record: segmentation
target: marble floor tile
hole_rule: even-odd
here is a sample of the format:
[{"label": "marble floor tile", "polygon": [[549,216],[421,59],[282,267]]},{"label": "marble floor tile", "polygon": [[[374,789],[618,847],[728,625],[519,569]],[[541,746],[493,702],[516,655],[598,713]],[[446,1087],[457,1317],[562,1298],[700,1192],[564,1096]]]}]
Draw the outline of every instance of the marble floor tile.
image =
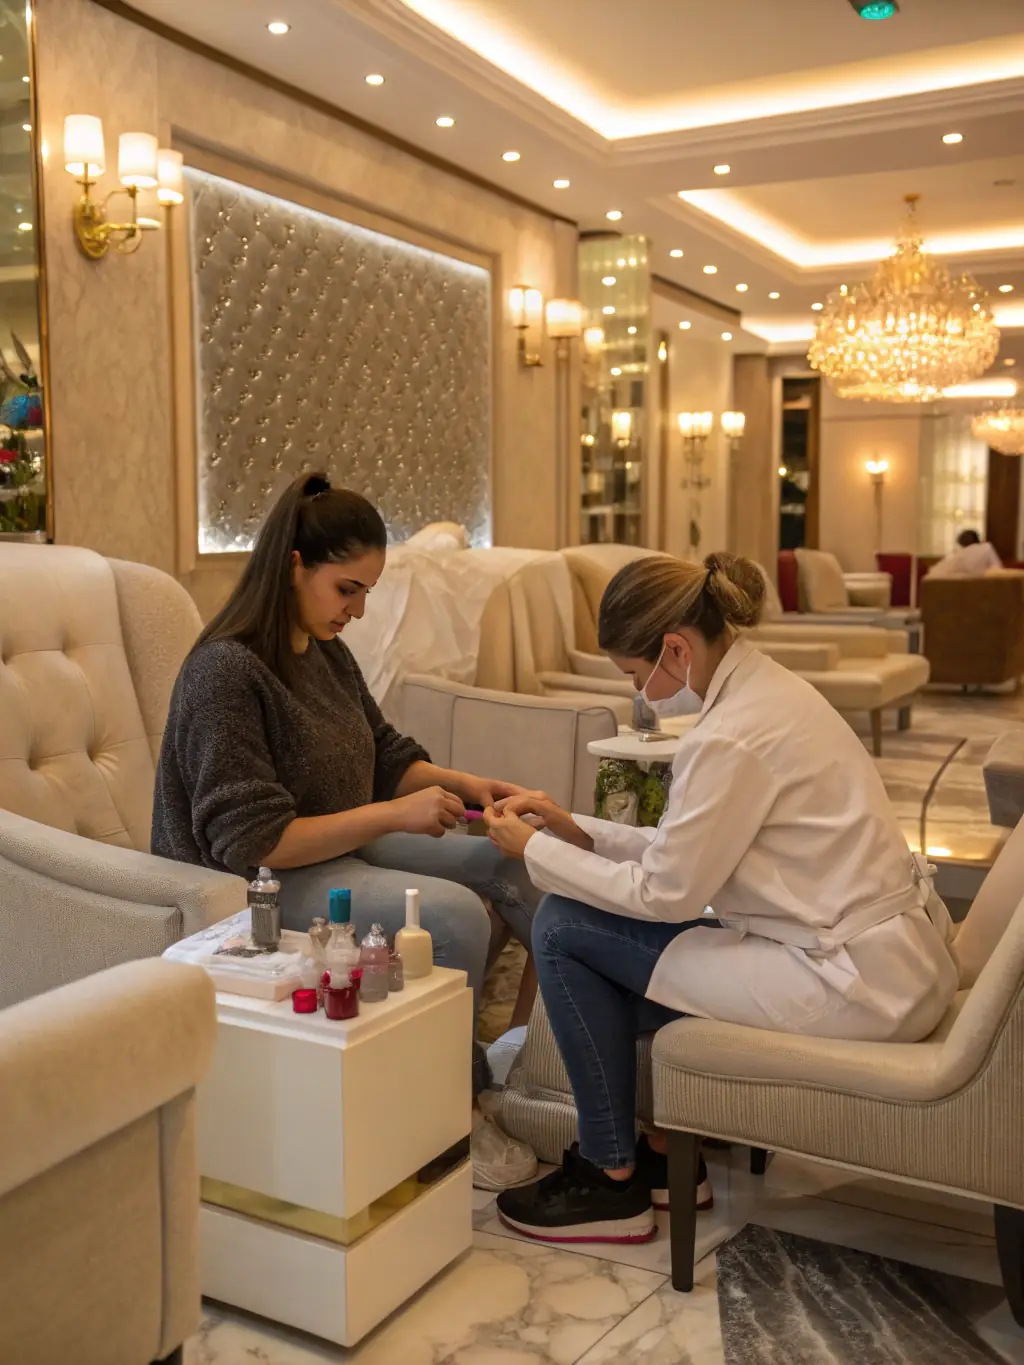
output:
[{"label": "marble floor tile", "polygon": [[678,1293],[667,1283],[636,1308],[581,1358],[577,1365],[725,1365],[714,1261],[713,1257],[708,1259],[690,1295]]},{"label": "marble floor tile", "polygon": [[186,1348],[186,1365],[318,1365],[325,1360],[360,1365],[571,1365],[665,1283],[662,1275],[556,1249],[477,1233],[472,1250],[356,1348],[346,1351],[250,1317],[210,1305],[201,1335]]},{"label": "marble floor tile", "polygon": [[726,1365],[988,1365],[1003,1358],[978,1332],[978,1322],[997,1308],[1002,1294],[995,1288],[798,1236],[782,1234],[750,1226],[724,1248],[718,1259],[719,1310]]}]

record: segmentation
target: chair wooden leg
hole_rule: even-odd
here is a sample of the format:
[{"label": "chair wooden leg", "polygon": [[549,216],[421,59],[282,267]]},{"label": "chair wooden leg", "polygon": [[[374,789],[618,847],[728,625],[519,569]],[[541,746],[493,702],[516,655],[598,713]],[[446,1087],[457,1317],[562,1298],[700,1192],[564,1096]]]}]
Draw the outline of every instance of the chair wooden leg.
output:
[{"label": "chair wooden leg", "polygon": [[1011,1312],[1015,1321],[1024,1328],[1024,1211],[1003,1206],[996,1205],[994,1209],[996,1242],[1003,1283]]},{"label": "chair wooden leg", "polygon": [[874,757],[878,758],[882,757],[882,712],[879,708],[870,712],[871,731],[872,743],[872,750]]},{"label": "chair wooden leg", "polygon": [[673,1288],[681,1292],[689,1292],[693,1290],[697,1210],[696,1206],[699,1146],[699,1138],[693,1134],[671,1130],[668,1133],[668,1166],[670,1217],[671,1277]]},{"label": "chair wooden leg", "polygon": [[766,1149],[754,1147],[750,1149],[750,1170],[753,1175],[763,1176],[766,1172],[769,1153]]},{"label": "chair wooden leg", "polygon": [[509,1028],[514,1028],[528,1024],[536,998],[538,987],[538,980],[532,953],[527,956]]}]

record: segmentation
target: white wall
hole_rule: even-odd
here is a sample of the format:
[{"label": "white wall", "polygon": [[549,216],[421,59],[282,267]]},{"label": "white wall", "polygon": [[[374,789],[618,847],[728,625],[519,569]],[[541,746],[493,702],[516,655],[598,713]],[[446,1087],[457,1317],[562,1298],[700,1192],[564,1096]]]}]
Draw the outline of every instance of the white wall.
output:
[{"label": "white wall", "polygon": [[864,462],[880,458],[888,461],[889,469],[883,495],[882,550],[916,552],[919,521],[919,454],[923,421],[932,419],[930,410],[915,404],[884,404],[838,399],[823,380],[821,387],[821,435],[819,473],[820,547],[835,554],[847,572],[875,569],[876,530],[873,487]]},{"label": "white wall", "polygon": [[[695,309],[654,294],[652,308],[652,321],[655,334],[663,330],[669,337],[668,461],[664,472],[663,543],[657,547],[686,558],[694,555],[689,539],[691,494],[683,489],[683,447],[675,417],[681,411],[712,411],[716,427],[704,450],[704,473],[712,482],[700,497],[701,556],[726,547],[729,464],[729,448],[720,431],[720,413],[732,408],[732,349],[720,339],[721,321],[702,327],[696,320],[689,331],[679,331],[679,320],[695,320]],[[656,368],[651,390],[657,406],[657,381]]]}]

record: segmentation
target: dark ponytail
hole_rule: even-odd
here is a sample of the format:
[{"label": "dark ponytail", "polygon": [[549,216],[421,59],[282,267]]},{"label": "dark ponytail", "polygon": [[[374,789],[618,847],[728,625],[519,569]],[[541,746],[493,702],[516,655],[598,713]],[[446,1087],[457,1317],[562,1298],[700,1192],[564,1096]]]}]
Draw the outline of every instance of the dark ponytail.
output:
[{"label": "dark ponytail", "polygon": [[292,554],[297,549],[306,568],[329,562],[345,562],[370,549],[385,550],[388,534],[379,513],[368,500],[351,490],[333,489],[324,474],[301,475],[285,491],[266,518],[242,576],[225,605],[202,631],[196,646],[214,640],[235,639],[244,643],[287,685],[295,672],[292,639],[293,618],[291,590]]}]

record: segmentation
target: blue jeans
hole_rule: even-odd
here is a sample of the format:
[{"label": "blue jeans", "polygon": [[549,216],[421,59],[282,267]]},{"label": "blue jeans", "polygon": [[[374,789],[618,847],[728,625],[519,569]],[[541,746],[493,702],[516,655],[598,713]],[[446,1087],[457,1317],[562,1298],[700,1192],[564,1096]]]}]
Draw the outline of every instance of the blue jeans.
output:
[{"label": "blue jeans", "polygon": [[351,855],[277,873],[281,883],[282,925],[288,929],[307,930],[314,916],[328,917],[328,892],[335,887],[349,887],[352,892],[352,919],[360,939],[375,921],[391,936],[405,923],[405,889],[418,888],[421,894],[421,923],[432,934],[435,964],[466,971],[478,1005],[491,939],[491,923],[480,897],[486,897],[515,937],[525,944],[530,942],[531,921],[539,898],[521,861],[506,859],[487,838],[452,834],[437,839],[424,835],[399,833],[382,837]]},{"label": "blue jeans", "polygon": [[570,1081],[578,1113],[581,1154],[602,1169],[617,1169],[633,1164],[636,1152],[636,1039],[681,1016],[644,996],[658,958],[672,940],[699,921],[671,925],[613,915],[575,900],[549,894],[542,900],[533,923],[533,951],[541,994]]}]

